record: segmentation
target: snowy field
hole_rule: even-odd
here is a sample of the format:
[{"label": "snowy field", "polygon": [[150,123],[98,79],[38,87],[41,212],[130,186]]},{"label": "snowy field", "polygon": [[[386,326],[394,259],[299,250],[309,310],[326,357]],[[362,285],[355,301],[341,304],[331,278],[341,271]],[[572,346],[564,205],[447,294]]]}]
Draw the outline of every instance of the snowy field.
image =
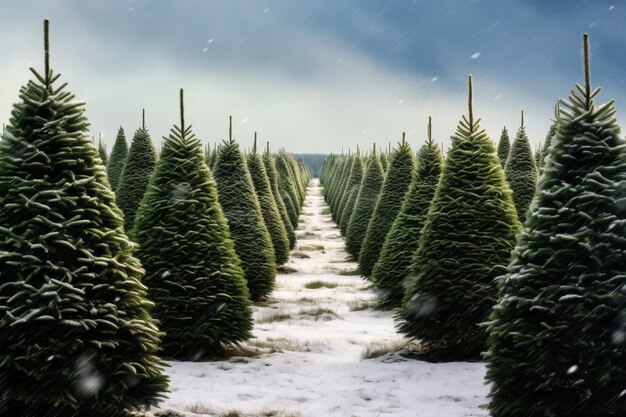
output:
[{"label": "snowy field", "polygon": [[377,311],[371,308],[375,296],[363,278],[349,274],[356,269],[356,263],[347,261],[344,243],[323,199],[318,180],[313,180],[309,185],[297,232],[298,242],[284,273],[278,274],[276,290],[268,301],[255,306],[254,338],[244,345],[250,351],[262,351],[260,355],[248,355],[215,362],[171,362],[167,371],[171,379],[169,398],[154,415],[159,416],[246,416],[321,417],[325,416],[360,417],[392,416],[397,417],[452,417],[489,415],[484,407],[488,388],[484,383],[485,366],[480,363],[458,363],[436,364],[404,359],[398,355],[391,354],[365,359],[406,343],[395,331],[391,313]]}]

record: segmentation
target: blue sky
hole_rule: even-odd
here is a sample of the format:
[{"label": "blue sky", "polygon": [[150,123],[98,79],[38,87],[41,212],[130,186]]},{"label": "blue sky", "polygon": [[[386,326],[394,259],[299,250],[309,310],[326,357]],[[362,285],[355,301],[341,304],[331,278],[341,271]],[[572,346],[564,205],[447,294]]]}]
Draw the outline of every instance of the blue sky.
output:
[{"label": "blue sky", "polygon": [[258,130],[261,140],[294,152],[337,152],[344,148],[396,142],[404,130],[415,147],[424,140],[428,115],[432,115],[435,140],[447,143],[465,109],[465,85],[468,72],[475,77],[475,112],[495,142],[505,124],[512,136],[518,127],[520,110],[524,110],[526,128],[533,144],[544,140],[557,99],[566,95],[582,79],[581,33],[590,32],[592,50],[592,84],[604,87],[598,101],[616,100],[619,119],[623,119],[622,98],[626,96],[626,1],[530,0],[346,1],[335,0],[297,1],[282,0],[266,1],[65,0],[27,0],[0,2],[0,119],[6,121],[20,85],[29,78],[28,65],[42,68],[41,26],[44,16],[51,19],[52,64],[79,99],[85,99],[93,134],[101,133],[110,145],[118,126],[123,125],[129,138],[138,126],[142,107],[146,107],[148,127],[156,144],[177,120],[177,88],[186,89],[187,118],[203,141],[213,143],[226,137],[228,115],[233,114],[235,135],[245,148],[250,146],[253,131]]}]

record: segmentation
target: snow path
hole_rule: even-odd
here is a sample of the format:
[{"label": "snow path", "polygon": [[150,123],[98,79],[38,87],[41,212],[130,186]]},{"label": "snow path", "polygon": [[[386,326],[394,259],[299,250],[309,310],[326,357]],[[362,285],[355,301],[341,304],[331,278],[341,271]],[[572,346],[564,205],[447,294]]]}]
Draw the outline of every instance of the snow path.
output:
[{"label": "snow path", "polygon": [[[237,358],[216,362],[171,362],[167,371],[171,379],[169,399],[162,406],[187,416],[212,415],[209,410],[225,411],[233,410],[254,415],[320,417],[326,416],[359,417],[391,416],[396,417],[441,417],[486,416],[488,412],[480,405],[485,403],[488,387],[483,384],[485,369],[482,363],[431,364],[390,355],[375,359],[363,360],[362,355],[366,347],[401,343],[402,339],[395,331],[391,313],[373,310],[369,306],[375,297],[367,282],[357,276],[345,274],[356,269],[356,264],[347,260],[344,243],[323,199],[318,180],[311,180],[297,230],[298,242],[286,267],[296,271],[278,274],[276,289],[269,300],[254,308],[255,325],[254,337],[247,345],[270,349],[267,354],[252,358]],[[307,289],[305,284],[318,280],[338,285],[333,288]]]}]

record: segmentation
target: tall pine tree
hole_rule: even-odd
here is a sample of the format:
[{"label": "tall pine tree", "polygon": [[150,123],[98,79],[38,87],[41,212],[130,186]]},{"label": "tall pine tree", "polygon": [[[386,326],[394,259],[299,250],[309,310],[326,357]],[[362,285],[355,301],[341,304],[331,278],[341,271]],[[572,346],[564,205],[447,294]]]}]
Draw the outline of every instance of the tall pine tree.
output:
[{"label": "tall pine tree", "polygon": [[384,175],[379,156],[376,153],[376,147],[374,143],[372,154],[369,158],[362,181],[360,185],[354,208],[346,232],[346,248],[349,254],[357,258],[362,247],[370,220],[375,209],[384,179]]},{"label": "tall pine tree", "polygon": [[479,120],[474,120],[472,108],[472,84],[470,75],[468,86],[468,117],[463,117],[452,140],[437,189],[430,208],[415,257],[413,269],[415,280],[406,290],[401,316],[400,331],[421,341],[422,345],[440,359],[455,359],[476,358],[486,345],[486,331],[479,326],[487,317],[498,295],[494,279],[502,273],[508,263],[520,226],[509,190],[492,141],[479,126]]},{"label": "tall pine tree", "polygon": [[105,144],[102,141],[101,137],[99,135],[98,144],[98,153],[104,166],[106,167],[108,159],[106,148]]},{"label": "tall pine tree", "polygon": [[66,84],[56,85],[59,78],[49,67],[48,20],[44,23],[45,43],[45,71],[43,75],[31,69],[36,78],[20,89],[19,102],[14,105],[10,122],[0,144],[0,336],[0,414],[7,416],[124,416],[130,411],[157,404],[163,397],[168,382],[158,358],[159,332],[149,312],[152,305],[146,298],[146,289],[141,282],[143,273],[140,263],[131,253],[132,245],[124,233],[121,211],[117,208],[96,148],[86,134],[89,123],[84,114],[84,102],[79,101],[66,89]]},{"label": "tall pine tree", "polygon": [[489,325],[488,379],[492,384],[490,410],[494,417],[540,416],[601,417],[626,415],[624,384],[626,380],[626,290],[626,204],[626,143],[620,138],[613,101],[597,107],[593,101],[600,89],[592,90],[590,83],[588,37],[584,34],[584,85],[577,84],[561,112],[560,122],[553,140],[536,196],[507,273],[499,280],[500,296]]},{"label": "tall pine tree", "polygon": [[107,174],[112,190],[116,191],[121,177],[128,152],[128,146],[123,128],[120,127],[117,134],[116,139],[107,164]]},{"label": "tall pine tree", "polygon": [[500,138],[497,148],[497,155],[499,159],[501,167],[504,169],[509,155],[510,149],[510,141],[507,129],[503,127]]},{"label": "tall pine tree", "polygon": [[386,307],[400,307],[405,289],[405,281],[410,273],[413,256],[418,247],[421,232],[440,177],[443,162],[441,152],[432,139],[431,128],[431,120],[429,117],[427,140],[418,153],[417,169],[415,170],[409,190],[406,195],[399,213],[394,222],[385,240],[380,257],[373,270],[371,279],[375,283],[381,306]]},{"label": "tall pine tree", "polygon": [[295,232],[290,220],[287,210],[279,189],[276,169],[273,156],[270,151],[270,146],[268,141],[267,143],[266,152],[264,153],[262,158],[275,202],[280,215],[281,220],[286,230],[287,236],[289,240],[289,249],[294,249],[296,240]]},{"label": "tall pine tree", "polygon": [[525,131],[523,113],[522,111],[521,124],[511,147],[505,167],[505,175],[513,194],[513,199],[520,222],[523,223],[526,217],[526,213],[534,196],[535,192],[538,173],[530,143]]},{"label": "tall pine tree", "polygon": [[404,135],[401,144],[394,150],[375,210],[372,215],[359,256],[359,269],[363,276],[369,277],[375,264],[379,258],[385,239],[401,207],[405,195],[410,185],[415,164],[415,160],[410,147],[406,141]]},{"label": "tall pine tree", "polygon": [[204,161],[200,141],[185,123],[183,105],[183,92],[181,88],[180,95],[180,125],[172,127],[170,135],[165,138],[158,163],[138,213],[134,235],[139,246],[137,255],[146,270],[145,283],[149,287],[148,297],[155,302],[154,316],[158,319],[165,333],[163,349],[166,356],[181,360],[194,360],[220,354],[225,344],[242,341],[250,337],[252,326],[252,313],[244,275],[231,240],[226,220],[218,202],[216,183]]},{"label": "tall pine tree", "polygon": [[262,158],[257,152],[257,135],[255,131],[253,148],[251,153],[247,155],[247,165],[259,203],[264,221],[269,233],[274,251],[276,264],[281,265],[285,263],[289,257],[290,244],[286,229],[280,216]]},{"label": "tall pine tree", "polygon": [[136,213],[142,200],[155,167],[157,159],[157,153],[148,131],[145,127],[145,111],[142,116],[142,126],[135,132],[122,173],[116,193],[117,202],[119,206],[124,214],[124,223],[126,230],[130,232],[134,226],[134,221]]},{"label": "tall pine tree", "polygon": [[232,117],[230,117],[229,140],[224,142],[220,148],[214,171],[214,175],[217,185],[220,204],[227,219],[232,239],[237,253],[241,261],[251,298],[254,301],[265,298],[274,289],[276,270],[275,257],[270,236],[263,220],[262,213],[246,163],[237,143],[232,139]]}]

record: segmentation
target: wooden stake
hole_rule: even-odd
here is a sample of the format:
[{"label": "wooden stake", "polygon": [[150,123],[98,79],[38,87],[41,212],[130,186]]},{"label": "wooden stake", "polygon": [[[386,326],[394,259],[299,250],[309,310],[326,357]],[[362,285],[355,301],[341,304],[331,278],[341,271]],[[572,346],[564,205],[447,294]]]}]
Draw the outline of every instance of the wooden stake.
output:
[{"label": "wooden stake", "polygon": [[521,128],[524,128],[524,112],[522,109],[521,114]]},{"label": "wooden stake", "polygon": [[256,154],[257,150],[257,133],[255,130],[254,135],[254,139],[253,143],[252,154]]},{"label": "wooden stake", "polygon": [[145,109],[142,109],[142,129],[146,130],[145,129]]}]

